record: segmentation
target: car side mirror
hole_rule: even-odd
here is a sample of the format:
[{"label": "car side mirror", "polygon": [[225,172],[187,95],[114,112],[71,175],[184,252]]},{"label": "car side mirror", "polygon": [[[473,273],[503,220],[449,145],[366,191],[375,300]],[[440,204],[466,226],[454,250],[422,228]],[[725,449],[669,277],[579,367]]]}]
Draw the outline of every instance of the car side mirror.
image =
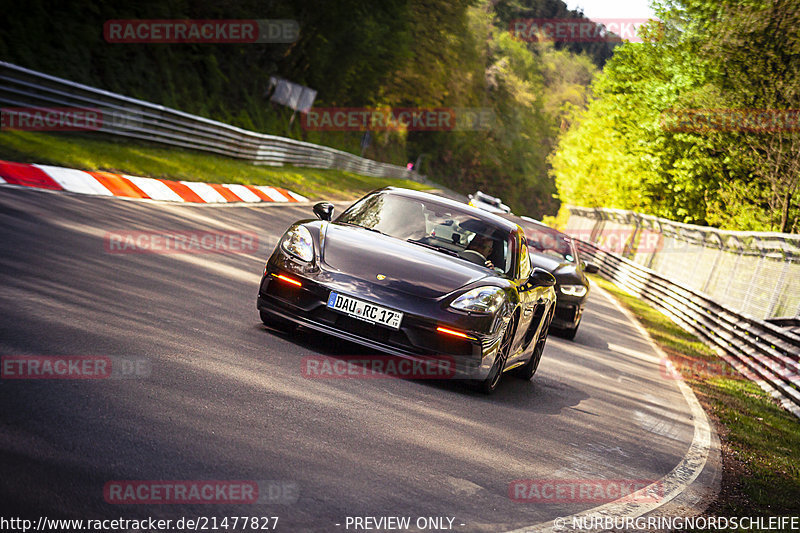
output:
[{"label": "car side mirror", "polygon": [[599,266],[593,263],[589,262],[584,262],[583,268],[586,273],[594,274],[598,272],[599,270]]},{"label": "car side mirror", "polygon": [[551,287],[556,284],[556,279],[551,273],[546,270],[539,267],[534,267],[532,271],[528,281],[531,285],[536,286]]},{"label": "car side mirror", "polygon": [[334,209],[334,205],[329,202],[319,202],[313,206],[313,211],[318,218],[322,220],[329,221],[331,220],[333,215]]}]

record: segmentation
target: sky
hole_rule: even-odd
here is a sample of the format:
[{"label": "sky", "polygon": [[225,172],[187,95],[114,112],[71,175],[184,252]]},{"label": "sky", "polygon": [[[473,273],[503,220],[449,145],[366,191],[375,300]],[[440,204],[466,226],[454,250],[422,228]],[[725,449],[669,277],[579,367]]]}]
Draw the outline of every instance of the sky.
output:
[{"label": "sky", "polygon": [[649,4],[649,0],[565,0],[570,9],[575,9],[582,8],[585,15],[591,19],[628,18],[638,19],[641,18],[656,18]]}]

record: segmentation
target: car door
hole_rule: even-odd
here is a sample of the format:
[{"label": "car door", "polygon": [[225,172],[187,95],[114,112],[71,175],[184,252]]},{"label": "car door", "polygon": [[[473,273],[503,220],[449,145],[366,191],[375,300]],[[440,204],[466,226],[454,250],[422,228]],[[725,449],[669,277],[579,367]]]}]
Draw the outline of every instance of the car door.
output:
[{"label": "car door", "polygon": [[519,322],[517,326],[512,352],[515,355],[512,360],[522,357],[524,351],[530,343],[533,337],[531,331],[535,334],[538,328],[537,316],[541,314],[536,312],[545,287],[534,287],[528,282],[532,269],[526,240],[524,234],[520,231],[515,239],[518,252],[516,259],[518,263],[516,270],[516,278],[515,283],[518,289],[520,304]]}]

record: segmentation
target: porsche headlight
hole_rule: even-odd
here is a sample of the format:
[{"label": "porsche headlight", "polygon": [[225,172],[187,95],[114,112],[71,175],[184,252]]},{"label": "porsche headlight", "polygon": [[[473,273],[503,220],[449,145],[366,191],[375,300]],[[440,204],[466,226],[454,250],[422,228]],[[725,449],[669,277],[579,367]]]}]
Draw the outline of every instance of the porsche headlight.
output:
[{"label": "porsche headlight", "polygon": [[583,285],[561,285],[560,290],[563,294],[578,297],[583,297],[587,292],[587,288]]},{"label": "porsche headlight", "polygon": [[486,286],[473,289],[463,294],[451,303],[450,306],[456,309],[484,313],[493,313],[502,305],[505,300],[505,295],[503,290],[497,287]]},{"label": "porsche headlight", "polygon": [[285,252],[306,262],[311,262],[314,257],[314,250],[312,237],[308,229],[303,226],[295,226],[287,231],[282,240],[281,247]]}]

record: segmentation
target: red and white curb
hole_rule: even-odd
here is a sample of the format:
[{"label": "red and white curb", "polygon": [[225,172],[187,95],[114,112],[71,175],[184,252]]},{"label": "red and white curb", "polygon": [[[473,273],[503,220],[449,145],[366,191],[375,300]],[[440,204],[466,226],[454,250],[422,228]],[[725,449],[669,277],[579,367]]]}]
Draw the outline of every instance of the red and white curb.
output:
[{"label": "red and white curb", "polygon": [[93,195],[110,196],[166,201],[200,203],[221,203],[244,202],[248,203],[269,202],[304,202],[309,200],[303,196],[282,188],[266,186],[255,186],[239,184],[218,184],[198,182],[179,181],[140,177],[100,171],[84,171],[46,165],[16,163],[0,160],[0,184],[18,185],[44,189]]}]

